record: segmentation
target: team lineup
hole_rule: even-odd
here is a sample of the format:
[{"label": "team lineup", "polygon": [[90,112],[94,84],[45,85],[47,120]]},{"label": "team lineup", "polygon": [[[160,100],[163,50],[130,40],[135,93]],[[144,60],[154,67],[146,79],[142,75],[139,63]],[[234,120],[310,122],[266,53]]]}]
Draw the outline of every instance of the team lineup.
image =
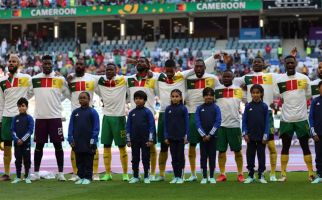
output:
[{"label": "team lineup", "polygon": [[[73,172],[71,179],[76,184],[90,184],[92,180],[112,181],[111,168],[112,155],[111,150],[113,142],[118,147],[123,171],[122,179],[131,183],[140,182],[139,162],[143,162],[144,176],[144,183],[165,180],[165,168],[169,150],[171,155],[174,176],[170,183],[181,184],[185,182],[197,181],[196,166],[196,145],[200,146],[201,184],[222,182],[227,180],[225,169],[228,147],[234,152],[237,169],[237,182],[250,183],[255,181],[255,164],[256,152],[258,159],[258,173],[257,178],[260,183],[267,183],[264,175],[265,169],[265,150],[267,145],[269,152],[270,167],[269,181],[287,181],[287,167],[292,139],[295,132],[299,141],[307,168],[309,181],[313,183],[322,182],[322,107],[322,63],[318,65],[317,73],[318,79],[311,81],[307,76],[296,72],[297,62],[295,56],[284,57],[286,74],[264,73],[264,59],[256,56],[252,64],[253,73],[234,78],[233,72],[227,70],[222,73],[222,84],[215,75],[206,73],[206,66],[214,69],[215,56],[204,60],[196,59],[193,69],[180,72],[176,68],[176,63],[172,60],[166,60],[163,73],[150,72],[150,62],[145,58],[139,58],[132,63],[136,66],[137,74],[130,76],[117,75],[117,68],[113,63],[106,64],[106,76],[96,76],[85,73],[85,62],[81,59],[77,60],[74,73],[65,78],[53,72],[51,56],[42,56],[42,66],[43,72],[32,77],[17,72],[20,62],[19,56],[11,55],[8,62],[8,74],[0,80],[0,99],[1,139],[3,143],[5,173],[0,179],[10,181],[10,164],[12,159],[11,150],[14,145],[16,176],[12,183],[21,182],[22,162],[25,169],[25,183],[40,180],[40,169],[44,146],[49,140],[54,146],[58,169],[57,179],[65,182],[64,169],[64,151],[62,145],[64,138],[62,124],[61,102],[67,98],[71,101],[72,110],[68,130],[68,142],[72,148],[71,157]],[[279,137],[282,141],[281,160],[281,177],[276,176],[277,151],[274,140],[274,128],[273,115],[270,106],[278,96],[283,99]],[[98,172],[99,155],[97,147],[99,133],[104,147],[103,157],[106,172],[103,177],[99,177]],[[104,105],[102,109],[103,119],[99,119],[98,113],[92,106],[94,93],[100,97]],[[188,155],[191,173],[190,178],[184,179],[185,156],[184,152],[185,144],[189,144]],[[34,153],[34,174],[30,177],[31,159],[30,139],[33,132],[36,145]],[[247,143],[246,155],[248,176],[244,179],[243,168],[242,139]],[[311,137],[315,140],[316,166],[316,175],[313,169],[313,163],[309,143]],[[161,103],[159,117],[156,128],[154,116],[155,96],[160,98]],[[35,113],[33,117],[27,114],[28,99],[35,97]],[[128,160],[127,147],[131,147],[133,178],[128,177]],[[216,156],[217,150],[220,175],[215,179]],[[129,101],[130,111],[126,118],[126,105]],[[241,117],[241,103],[247,103]],[[161,146],[159,156],[156,147],[157,142]],[[307,102],[312,99],[309,112]],[[160,173],[156,176],[157,162]]]}]

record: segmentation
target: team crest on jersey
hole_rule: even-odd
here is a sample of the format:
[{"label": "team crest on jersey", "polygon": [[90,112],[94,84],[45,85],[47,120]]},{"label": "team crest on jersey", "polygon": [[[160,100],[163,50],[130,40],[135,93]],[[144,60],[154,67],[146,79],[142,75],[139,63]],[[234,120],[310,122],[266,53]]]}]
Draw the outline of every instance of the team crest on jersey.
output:
[{"label": "team crest on jersey", "polygon": [[170,109],[168,113],[169,113],[170,115],[171,111]]},{"label": "team crest on jersey", "polygon": [[135,115],[135,114],[136,113],[132,114],[132,117],[136,116]]},{"label": "team crest on jersey", "polygon": [[75,116],[76,117],[80,116],[79,115],[78,112]]},{"label": "team crest on jersey", "polygon": [[201,112],[204,112],[206,110],[202,109]]},{"label": "team crest on jersey", "polygon": [[17,118],[16,123],[19,123],[19,119],[18,120]]},{"label": "team crest on jersey", "polygon": [[252,111],[254,109],[250,108],[249,111]]},{"label": "team crest on jersey", "polygon": [[320,105],[320,103],[318,101],[316,105]]}]

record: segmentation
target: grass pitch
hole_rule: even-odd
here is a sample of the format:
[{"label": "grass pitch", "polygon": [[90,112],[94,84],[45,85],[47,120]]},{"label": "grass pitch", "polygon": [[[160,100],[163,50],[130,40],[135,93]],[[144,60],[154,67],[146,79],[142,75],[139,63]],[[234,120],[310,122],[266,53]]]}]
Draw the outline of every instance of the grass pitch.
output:
[{"label": "grass pitch", "polygon": [[113,181],[105,182],[93,182],[89,185],[76,185],[72,182],[59,182],[55,180],[46,180],[36,181],[31,184],[26,184],[23,182],[16,184],[12,184],[9,182],[0,182],[0,199],[9,200],[13,200],[17,199],[22,200],[34,200],[38,199],[45,200],[64,200],[117,199],[121,200],[126,199],[148,199],[152,200],[167,199],[203,199],[247,199],[266,200],[271,199],[275,200],[280,199],[287,200],[302,199],[322,199],[322,183],[314,185],[308,182],[307,176],[307,172],[293,172],[288,174],[288,178],[287,182],[283,183],[278,182],[265,184],[256,183],[248,184],[238,183],[236,180],[236,174],[232,173],[228,174],[228,181],[223,183],[202,185],[198,182],[189,183],[185,183],[181,185],[169,184],[172,174],[167,174],[167,181],[148,184],[140,183],[131,185],[126,182],[121,181],[121,175],[113,175]]}]

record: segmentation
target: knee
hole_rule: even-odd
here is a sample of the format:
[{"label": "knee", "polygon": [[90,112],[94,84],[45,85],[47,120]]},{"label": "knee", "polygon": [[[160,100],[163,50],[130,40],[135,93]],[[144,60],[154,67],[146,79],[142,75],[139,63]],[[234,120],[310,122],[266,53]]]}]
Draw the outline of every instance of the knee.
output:
[{"label": "knee", "polygon": [[5,147],[6,146],[12,146],[12,141],[3,141]]},{"label": "knee", "polygon": [[44,143],[37,143],[36,146],[35,151],[42,151],[44,147]]},{"label": "knee", "polygon": [[54,143],[54,147],[56,151],[63,151],[62,144],[60,143]]},{"label": "knee", "polygon": [[165,143],[161,143],[161,152],[167,152],[168,151],[168,147],[170,147]]},{"label": "knee", "polygon": [[[111,148],[111,145],[108,145],[104,144],[104,148]],[[125,146],[124,144],[123,148]],[[120,149],[120,146],[119,147]]]}]

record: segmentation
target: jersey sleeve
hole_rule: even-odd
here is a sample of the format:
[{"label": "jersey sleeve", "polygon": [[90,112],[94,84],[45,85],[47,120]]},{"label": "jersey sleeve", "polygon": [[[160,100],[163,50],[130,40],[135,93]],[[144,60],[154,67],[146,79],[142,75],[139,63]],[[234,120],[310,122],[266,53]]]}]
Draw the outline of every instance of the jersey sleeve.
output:
[{"label": "jersey sleeve", "polygon": [[200,111],[201,107],[199,106],[198,106],[195,113],[195,121],[197,130],[201,137],[202,137],[206,136],[206,134],[201,125],[200,115]]}]

